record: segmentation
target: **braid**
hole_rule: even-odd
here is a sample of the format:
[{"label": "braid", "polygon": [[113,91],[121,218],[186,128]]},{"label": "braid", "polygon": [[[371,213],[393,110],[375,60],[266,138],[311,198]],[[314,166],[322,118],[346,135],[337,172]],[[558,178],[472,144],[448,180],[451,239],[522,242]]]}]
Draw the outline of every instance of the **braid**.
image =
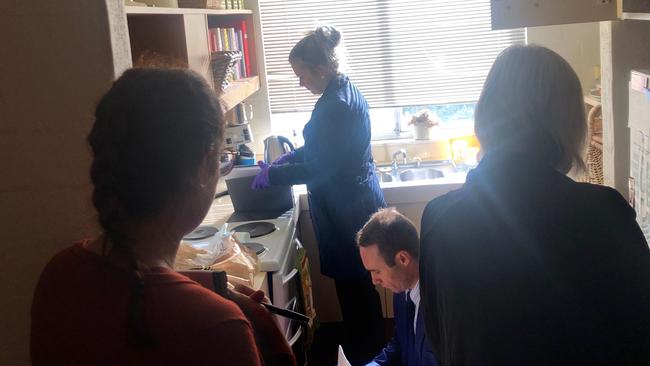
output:
[{"label": "braid", "polygon": [[125,72],[113,85],[97,106],[94,126],[87,139],[94,156],[91,168],[91,177],[94,187],[92,199],[105,235],[103,253],[106,257],[115,251],[125,255],[129,263],[128,267],[131,292],[127,310],[127,328],[129,344],[137,348],[146,348],[155,344],[146,323],[145,292],[145,266],[137,262],[127,228],[158,212],[172,199],[188,188],[188,178],[195,172],[202,158],[220,141],[223,134],[223,120],[220,107],[213,93],[203,79],[191,71],[178,69],[132,69]]},{"label": "braid", "polygon": [[121,180],[119,176],[120,166],[119,152],[116,146],[121,141],[126,141],[126,119],[114,118],[111,122],[112,131],[108,139],[100,135],[99,129],[94,130],[89,140],[94,149],[95,155],[91,168],[91,178],[94,185],[93,203],[98,212],[100,224],[104,229],[106,239],[103,246],[103,255],[108,255],[110,251],[115,250],[123,253],[127,256],[129,264],[129,278],[131,289],[131,295],[127,307],[127,338],[130,345],[136,348],[146,348],[154,344],[145,322],[146,316],[143,304],[144,296],[144,275],[134,256],[132,247],[128,246],[124,225],[128,220],[128,216],[120,200],[121,192]]}]

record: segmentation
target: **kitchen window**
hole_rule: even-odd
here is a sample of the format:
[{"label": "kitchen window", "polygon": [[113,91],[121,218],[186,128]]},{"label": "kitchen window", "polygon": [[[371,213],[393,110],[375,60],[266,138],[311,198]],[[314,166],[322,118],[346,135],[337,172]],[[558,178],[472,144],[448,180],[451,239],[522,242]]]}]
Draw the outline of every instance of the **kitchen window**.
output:
[{"label": "kitchen window", "polygon": [[358,0],[336,1],[290,0],[259,0],[273,129],[274,133],[293,135],[299,143],[302,138],[301,131],[317,98],[298,84],[287,59],[292,46],[304,36],[305,31],[313,29],[319,24],[332,24],[343,33],[344,62],[343,69],[368,100],[373,126],[373,139],[398,138],[411,138],[410,128],[406,125],[410,114],[424,108],[434,111],[442,119],[441,128],[454,128],[473,124],[473,109],[488,71],[496,56],[505,48],[513,44],[525,44],[525,29],[491,31],[490,0]]}]

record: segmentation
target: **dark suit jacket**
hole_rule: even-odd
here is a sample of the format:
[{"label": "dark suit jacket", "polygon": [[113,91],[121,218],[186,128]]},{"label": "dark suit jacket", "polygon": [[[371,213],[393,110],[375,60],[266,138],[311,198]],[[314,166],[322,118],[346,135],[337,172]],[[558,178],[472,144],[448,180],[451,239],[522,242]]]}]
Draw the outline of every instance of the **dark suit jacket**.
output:
[{"label": "dark suit jacket", "polygon": [[422,219],[420,286],[427,333],[433,343],[436,354],[444,365],[650,365],[650,255],[646,241],[635,219],[635,212],[617,191],[608,187],[575,182],[551,167],[522,154],[502,151],[487,154],[476,169],[469,174],[465,185],[460,189],[435,199],[428,204]]},{"label": "dark suit jacket", "polygon": [[406,292],[393,295],[394,315],[395,327],[393,339],[386,345],[378,356],[368,365],[415,366],[433,366],[438,365],[431,348],[430,342],[426,339],[425,332],[424,320],[421,306],[418,312],[416,332],[414,337],[408,335],[413,334],[413,324],[408,319],[406,301]]},{"label": "dark suit jacket", "polygon": [[362,264],[355,240],[356,233],[374,212],[386,205],[376,176],[370,147],[371,131],[367,102],[361,93],[349,80],[346,75],[340,75],[331,81],[315,106],[309,121],[305,126],[303,132],[305,143],[302,148],[297,149],[295,163],[270,167],[269,176],[272,185],[283,185],[306,184],[309,191],[310,210],[319,248],[321,272],[326,275],[338,279],[366,279],[370,277]]}]

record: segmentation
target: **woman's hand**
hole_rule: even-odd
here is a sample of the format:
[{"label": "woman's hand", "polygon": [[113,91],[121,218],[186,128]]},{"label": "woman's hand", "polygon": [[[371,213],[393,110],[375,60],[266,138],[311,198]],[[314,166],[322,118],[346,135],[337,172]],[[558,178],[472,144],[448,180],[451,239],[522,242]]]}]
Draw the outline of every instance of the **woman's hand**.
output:
[{"label": "woman's hand", "polygon": [[258,161],[258,165],[261,170],[254,179],[251,186],[252,190],[257,190],[267,188],[271,186],[269,175],[269,169],[270,165],[262,161]]},{"label": "woman's hand", "polygon": [[274,318],[270,312],[259,303],[264,302],[269,302],[262,291],[257,291],[245,286],[237,285],[234,290],[229,290],[228,298],[238,305],[252,325],[257,345],[262,355],[265,366],[295,366],[296,361],[291,349],[286,339],[280,330]]},{"label": "woman's hand", "polygon": [[283,154],[271,163],[273,164],[271,165],[280,165],[294,162],[294,159],[295,151],[290,151]]}]

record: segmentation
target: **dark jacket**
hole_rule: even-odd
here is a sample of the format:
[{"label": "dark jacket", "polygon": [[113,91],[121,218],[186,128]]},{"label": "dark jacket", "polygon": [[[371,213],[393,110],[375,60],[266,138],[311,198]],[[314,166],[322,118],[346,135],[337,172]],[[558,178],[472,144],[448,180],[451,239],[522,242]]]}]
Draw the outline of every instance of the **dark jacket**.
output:
[{"label": "dark jacket", "polygon": [[362,94],[343,74],[332,80],[316,104],[309,121],[305,126],[303,132],[305,142],[304,147],[297,149],[295,163],[271,167],[269,173],[270,182],[275,185],[288,184],[306,184],[309,191],[310,210],[319,247],[321,272],[326,275],[337,279],[356,278],[367,278],[368,274],[363,267],[355,241],[356,233],[373,213],[386,205],[374,169],[370,146],[371,130],[367,104]]},{"label": "dark jacket", "polygon": [[576,182],[538,161],[517,153],[494,152],[488,154],[468,177],[464,187],[431,201],[425,209],[422,221],[420,282],[427,334],[432,341],[434,350],[444,365],[646,365],[650,362],[648,342],[650,331],[650,256],[647,243],[635,219],[635,212],[617,191],[611,188]]},{"label": "dark jacket", "polygon": [[406,301],[406,293],[401,293],[393,295],[394,316],[395,326],[394,335],[390,342],[384,347],[379,355],[368,365],[395,366],[436,366],[437,362],[431,348],[430,342],[425,335],[424,319],[422,314],[421,307],[417,315],[417,324],[415,336],[411,336],[413,333],[413,323],[408,320]]}]

